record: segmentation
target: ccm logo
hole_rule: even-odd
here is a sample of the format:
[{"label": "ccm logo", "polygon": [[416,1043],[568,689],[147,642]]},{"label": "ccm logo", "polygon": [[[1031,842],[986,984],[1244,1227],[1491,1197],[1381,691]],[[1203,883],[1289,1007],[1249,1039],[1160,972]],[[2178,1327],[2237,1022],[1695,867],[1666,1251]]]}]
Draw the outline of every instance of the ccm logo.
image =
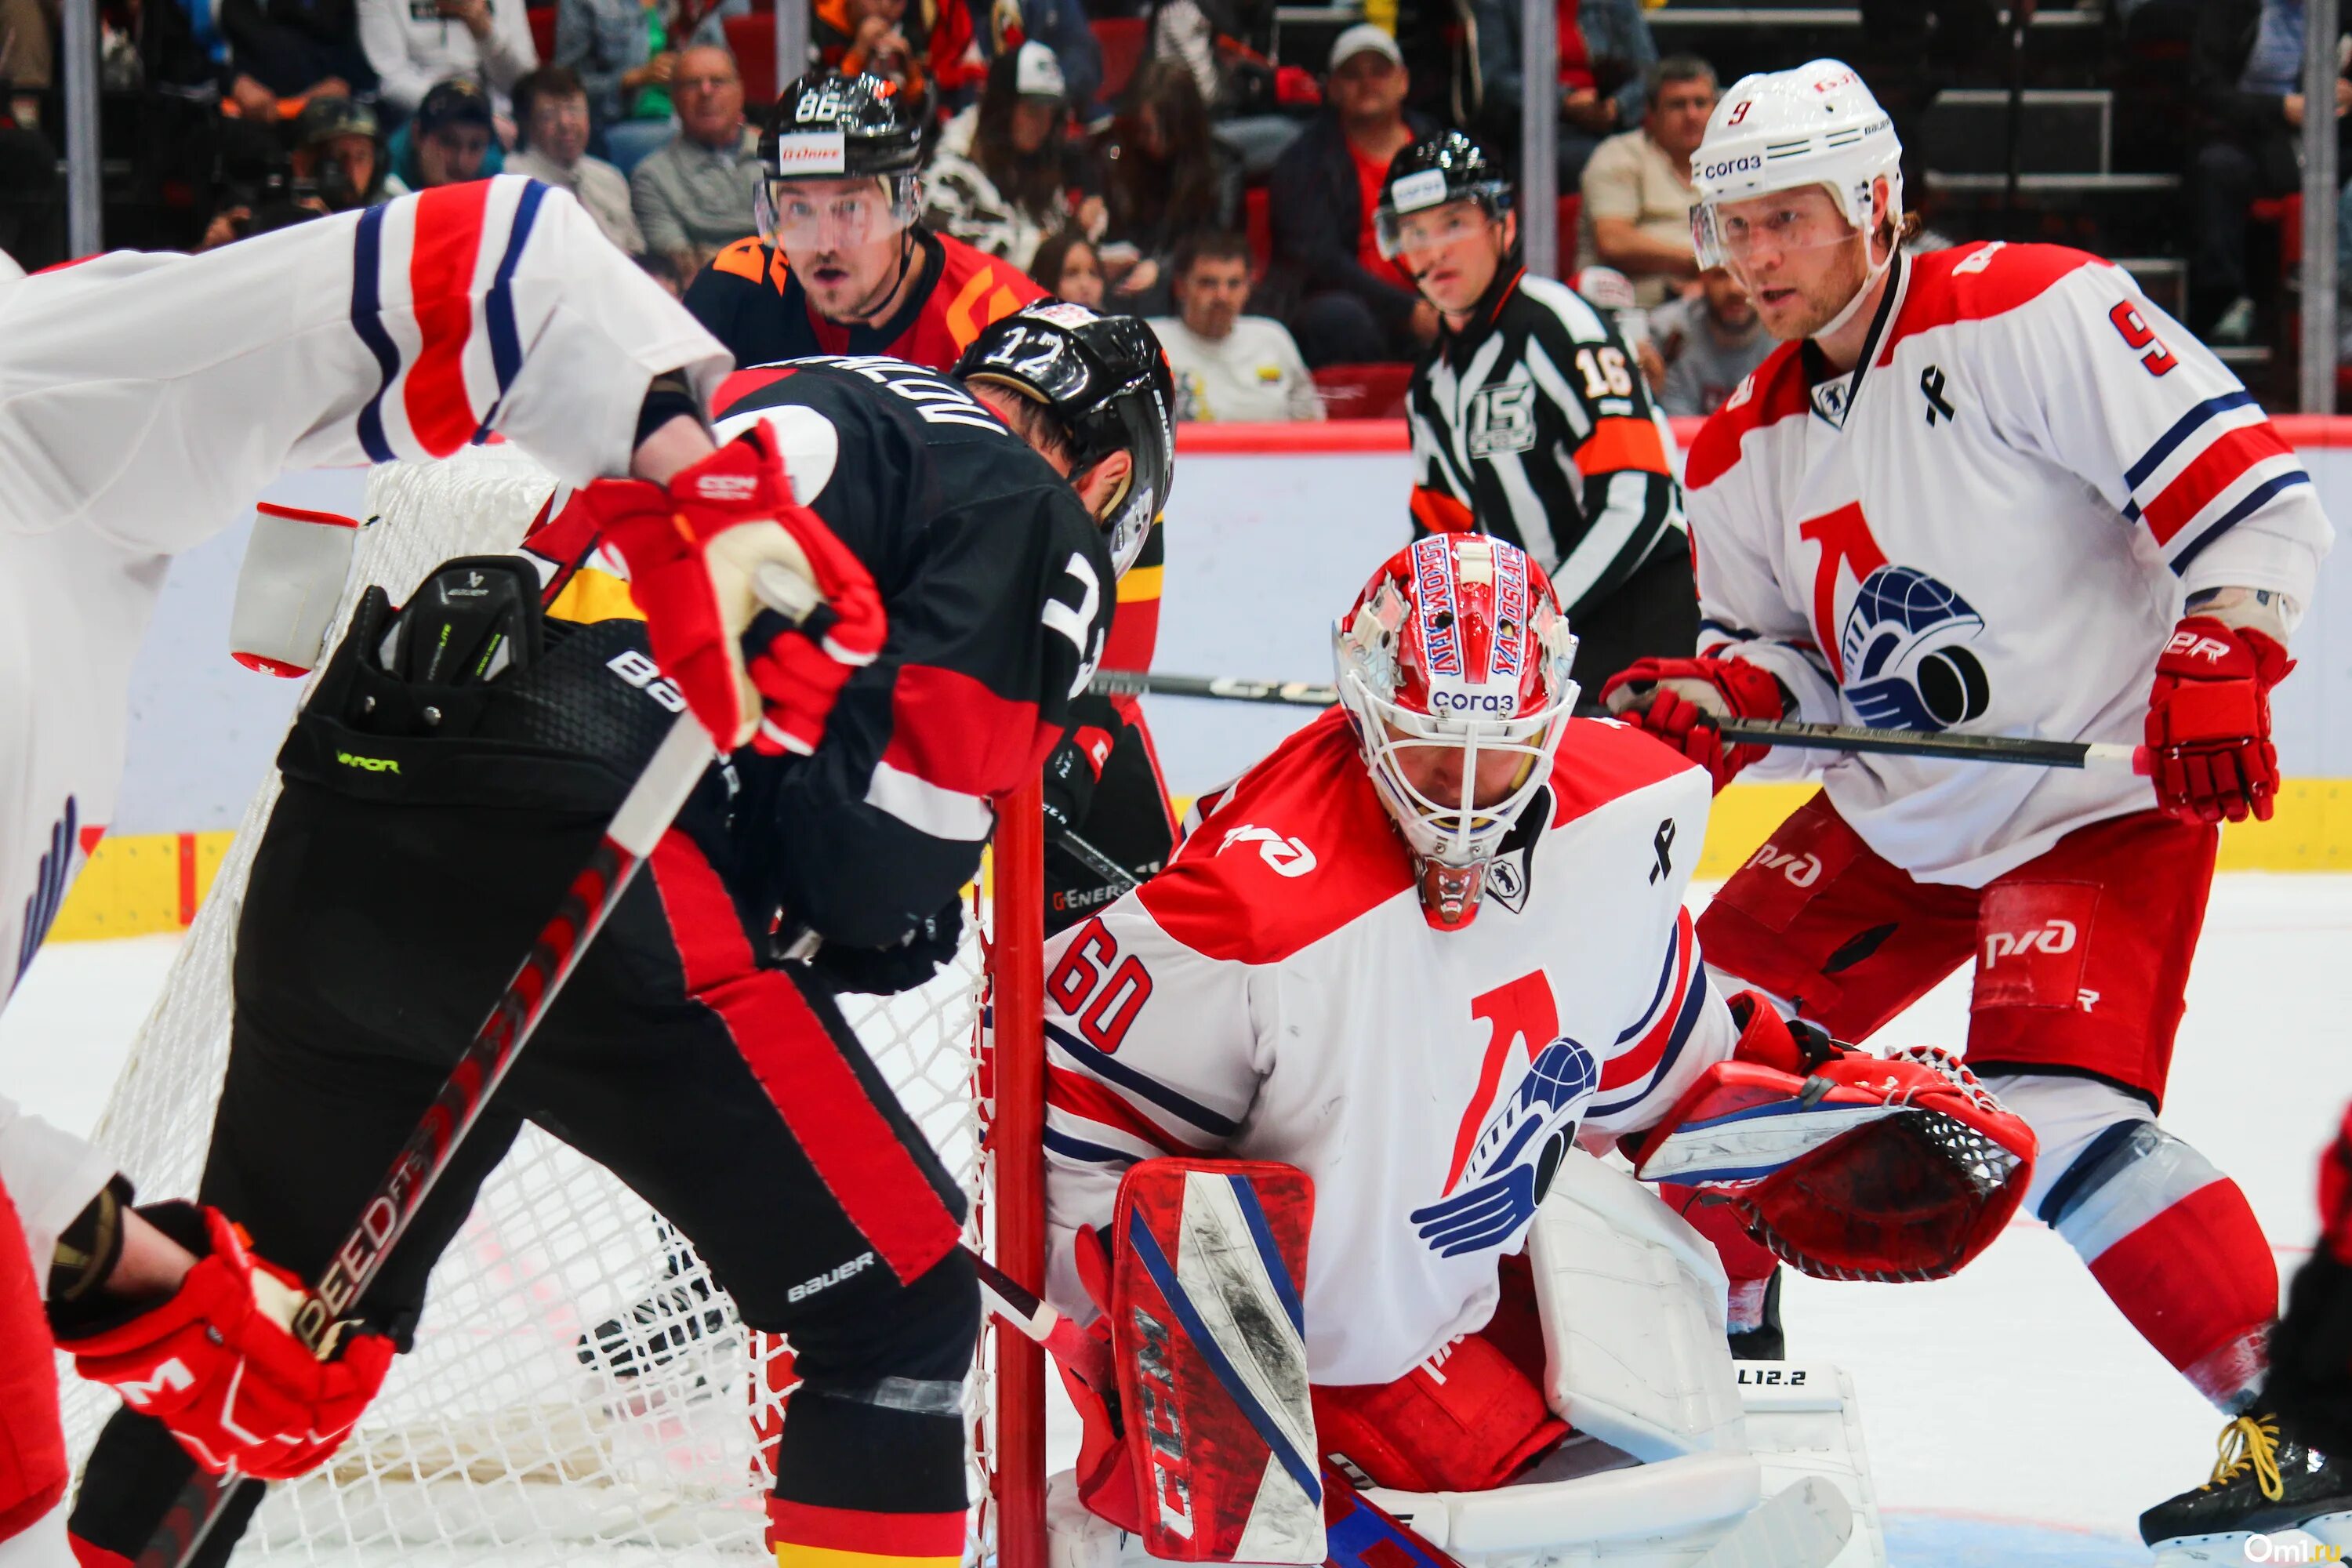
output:
[{"label": "ccm logo", "polygon": [[1811,887],[1821,874],[1822,866],[1817,856],[1810,853],[1782,852],[1768,842],[1752,856],[1748,867],[1769,871],[1778,868],[1791,885],[1801,888]]},{"label": "ccm logo", "polygon": [[759,482],[757,476],[727,474],[706,474],[697,480],[697,491],[703,499],[717,501],[744,500],[753,494]]},{"label": "ccm logo", "polygon": [[2231,645],[2191,631],[2176,631],[2167,644],[2166,654],[2179,654],[2202,659],[2210,664],[2217,664],[2232,651]]},{"label": "ccm logo", "polygon": [[2020,932],[1994,931],[1985,938],[1985,967],[1991,968],[2002,958],[2037,952],[2051,954],[2061,954],[2072,950],[2076,944],[2078,932],[2074,921],[2053,918],[2041,927]]},{"label": "ccm logo", "polygon": [[181,1392],[192,1388],[195,1381],[191,1372],[177,1357],[165,1360],[157,1367],[152,1378],[145,1382],[131,1381],[116,1384],[124,1400],[143,1409],[161,1395]]},{"label": "ccm logo", "polygon": [[1151,1467],[1151,1504],[1164,1528],[1188,1542],[1194,1534],[1193,1505],[1190,1488],[1187,1434],[1177,1408],[1171,1329],[1139,1306],[1131,1307],[1135,1341],[1139,1401]]}]

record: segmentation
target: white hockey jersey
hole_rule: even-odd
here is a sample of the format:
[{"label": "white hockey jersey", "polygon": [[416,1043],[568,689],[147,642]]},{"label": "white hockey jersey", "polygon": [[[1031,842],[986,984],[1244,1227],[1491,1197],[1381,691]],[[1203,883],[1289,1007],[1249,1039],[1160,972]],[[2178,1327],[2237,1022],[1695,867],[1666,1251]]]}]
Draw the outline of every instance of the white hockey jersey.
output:
[{"label": "white hockey jersey", "polygon": [[1049,944],[1045,959],[1048,1292],[1066,1310],[1091,1315],[1071,1258],[1077,1226],[1108,1227],[1119,1175],[1135,1159],[1188,1152],[1285,1162],[1306,1171],[1317,1191],[1303,1305],[1310,1374],[1320,1384],[1390,1382],[1490,1318],[1498,1297],[1497,1258],[1518,1247],[1541,1192],[1578,1127],[1622,1132],[1663,1116],[1705,1067],[1731,1054],[1737,1030],[1707,983],[1682,897],[1710,808],[1707,776],[1649,738],[1609,721],[1571,721],[1548,781],[1490,873],[1483,908],[1468,930],[1440,933],[1424,921],[1407,850],[1374,792],[1346,718],[1336,709],[1294,735],[1227,793],[1160,876]]},{"label": "white hockey jersey", "polygon": [[[2158,657],[2189,594],[2227,584],[2277,591],[2307,606],[2332,532],[2298,459],[2232,374],[2105,261],[2065,247],[1990,242],[1903,258],[1889,283],[1892,301],[1853,374],[1811,386],[1799,344],[1779,348],[1708,421],[1692,446],[1685,473],[1703,614],[1700,642],[1771,669],[1810,721],[2138,744]],[[1978,886],[2038,855],[2073,828],[2153,805],[2150,784],[2126,774],[1843,754],[1822,770],[1829,798],[1874,851],[1923,880]],[[1784,752],[1757,770],[1763,777],[1802,771],[1803,754]]]},{"label": "white hockey jersey", "polygon": [[[639,409],[653,375],[683,370],[707,397],[732,363],[723,348],[603,236],[570,194],[512,176],[446,188],[270,234],[196,257],[121,253],[0,284],[0,749],[11,761],[0,791],[0,999],[15,985],[113,807],[122,761],[129,670],[172,555],[216,532],[286,468],[443,457],[495,428],[568,480],[625,471]],[[0,1172],[33,1232],[54,1158],[18,1159],[30,1121],[0,1101]],[[69,1219],[95,1189],[85,1160],[55,1197]]]}]

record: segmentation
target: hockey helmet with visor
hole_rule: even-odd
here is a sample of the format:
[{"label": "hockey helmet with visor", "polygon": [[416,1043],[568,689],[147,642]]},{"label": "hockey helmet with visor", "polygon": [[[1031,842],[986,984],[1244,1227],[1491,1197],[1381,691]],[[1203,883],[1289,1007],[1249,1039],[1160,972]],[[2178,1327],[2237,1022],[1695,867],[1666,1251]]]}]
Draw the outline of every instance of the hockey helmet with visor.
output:
[{"label": "hockey helmet with visor", "polygon": [[919,174],[924,131],[919,109],[896,84],[878,77],[813,71],[792,83],[781,96],[756,153],[762,172],[754,202],[756,226],[767,244],[788,252],[850,249],[901,232],[912,224],[920,209]]},{"label": "hockey helmet with visor", "polygon": [[[1750,74],[1732,86],[1717,103],[1691,163],[1696,201],[1690,217],[1695,252],[1701,268],[1724,267],[1752,290],[1745,263],[1760,249],[1803,250],[1849,243],[1872,230],[1874,187],[1885,181],[1887,213],[1902,212],[1901,146],[1889,116],[1852,67],[1825,58],[1786,71]],[[1798,206],[1756,209],[1753,199],[1819,184],[1827,188],[1835,204],[1834,214]],[[1848,304],[1849,314],[1892,258],[1892,246],[1885,258],[1873,258],[1864,287]],[[1833,331],[1844,322],[1843,314],[1822,331]]]},{"label": "hockey helmet with visor", "polygon": [[[1375,238],[1381,255],[1389,258],[1436,249],[1465,237],[1475,226],[1499,219],[1512,208],[1512,189],[1498,167],[1476,142],[1456,130],[1409,144],[1393,158],[1386,174],[1374,215]],[[1459,207],[1465,202],[1475,202],[1484,216],[1475,218]]]},{"label": "hockey helmet with visor", "polygon": [[1040,405],[1066,437],[1072,477],[1080,476],[1114,452],[1127,451],[1132,464],[1128,482],[1111,498],[1100,517],[1116,572],[1123,574],[1139,555],[1151,524],[1166,505],[1173,479],[1175,396],[1172,374],[1157,339],[1143,322],[1129,316],[1108,316],[1065,301],[1042,301],[1003,317],[983,329],[952,367],[956,380],[1006,384]]},{"label": "hockey helmet with visor", "polygon": [[1545,781],[1580,689],[1570,674],[1577,646],[1544,573],[1517,546],[1480,533],[1441,533],[1418,540],[1385,562],[1334,630],[1338,688],[1374,785],[1412,854],[1425,918],[1436,930],[1460,930],[1475,918],[1488,867]]}]

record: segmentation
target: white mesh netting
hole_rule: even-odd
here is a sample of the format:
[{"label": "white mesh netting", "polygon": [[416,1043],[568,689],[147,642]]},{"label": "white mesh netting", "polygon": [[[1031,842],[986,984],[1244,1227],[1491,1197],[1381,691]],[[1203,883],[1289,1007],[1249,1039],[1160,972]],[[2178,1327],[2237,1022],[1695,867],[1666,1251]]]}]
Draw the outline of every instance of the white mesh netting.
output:
[{"label": "white mesh netting", "polygon": [[[772,1442],[791,1378],[781,1342],[746,1332],[693,1250],[622,1184],[538,1129],[525,1129],[435,1272],[415,1352],[397,1360],[381,1396],[331,1465],[299,1482],[274,1487],[236,1559],[369,1563],[714,1563],[761,1559]],[[256,795],[94,1134],[151,1199],[194,1192],[226,1061],[230,1016],[230,962],[239,897],[278,788],[274,769]],[[368,584],[401,598],[444,559],[512,548],[550,491],[552,479],[510,447],[489,447],[436,466],[391,465],[375,470],[338,626]],[[976,1047],[984,942],[977,915],[958,961],[927,987],[895,999],[842,998],[866,1047],[974,1201],[971,1241],[986,1246],[982,1100]],[[966,1390],[973,1427],[974,1557],[985,1552],[991,1531],[986,1335],[982,1364]],[[78,1462],[116,1402],[110,1393],[67,1375],[67,1426]]]}]

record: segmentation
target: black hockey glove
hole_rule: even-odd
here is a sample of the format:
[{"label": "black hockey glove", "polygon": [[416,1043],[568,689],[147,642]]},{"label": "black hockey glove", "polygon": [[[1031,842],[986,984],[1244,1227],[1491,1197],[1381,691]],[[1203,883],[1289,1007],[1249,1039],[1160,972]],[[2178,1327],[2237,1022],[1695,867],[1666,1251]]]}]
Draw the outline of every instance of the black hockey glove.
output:
[{"label": "black hockey glove", "polygon": [[885,949],[862,948],[832,942],[823,943],[803,963],[809,974],[832,992],[877,995],[894,995],[928,983],[958,952],[963,923],[963,903],[960,894],[924,920],[899,944]]},{"label": "black hockey glove", "polygon": [[1076,830],[1086,819],[1114,739],[1108,731],[1084,724],[1066,737],[1049,755],[1045,765],[1042,784],[1042,808],[1049,836],[1056,837]]}]

